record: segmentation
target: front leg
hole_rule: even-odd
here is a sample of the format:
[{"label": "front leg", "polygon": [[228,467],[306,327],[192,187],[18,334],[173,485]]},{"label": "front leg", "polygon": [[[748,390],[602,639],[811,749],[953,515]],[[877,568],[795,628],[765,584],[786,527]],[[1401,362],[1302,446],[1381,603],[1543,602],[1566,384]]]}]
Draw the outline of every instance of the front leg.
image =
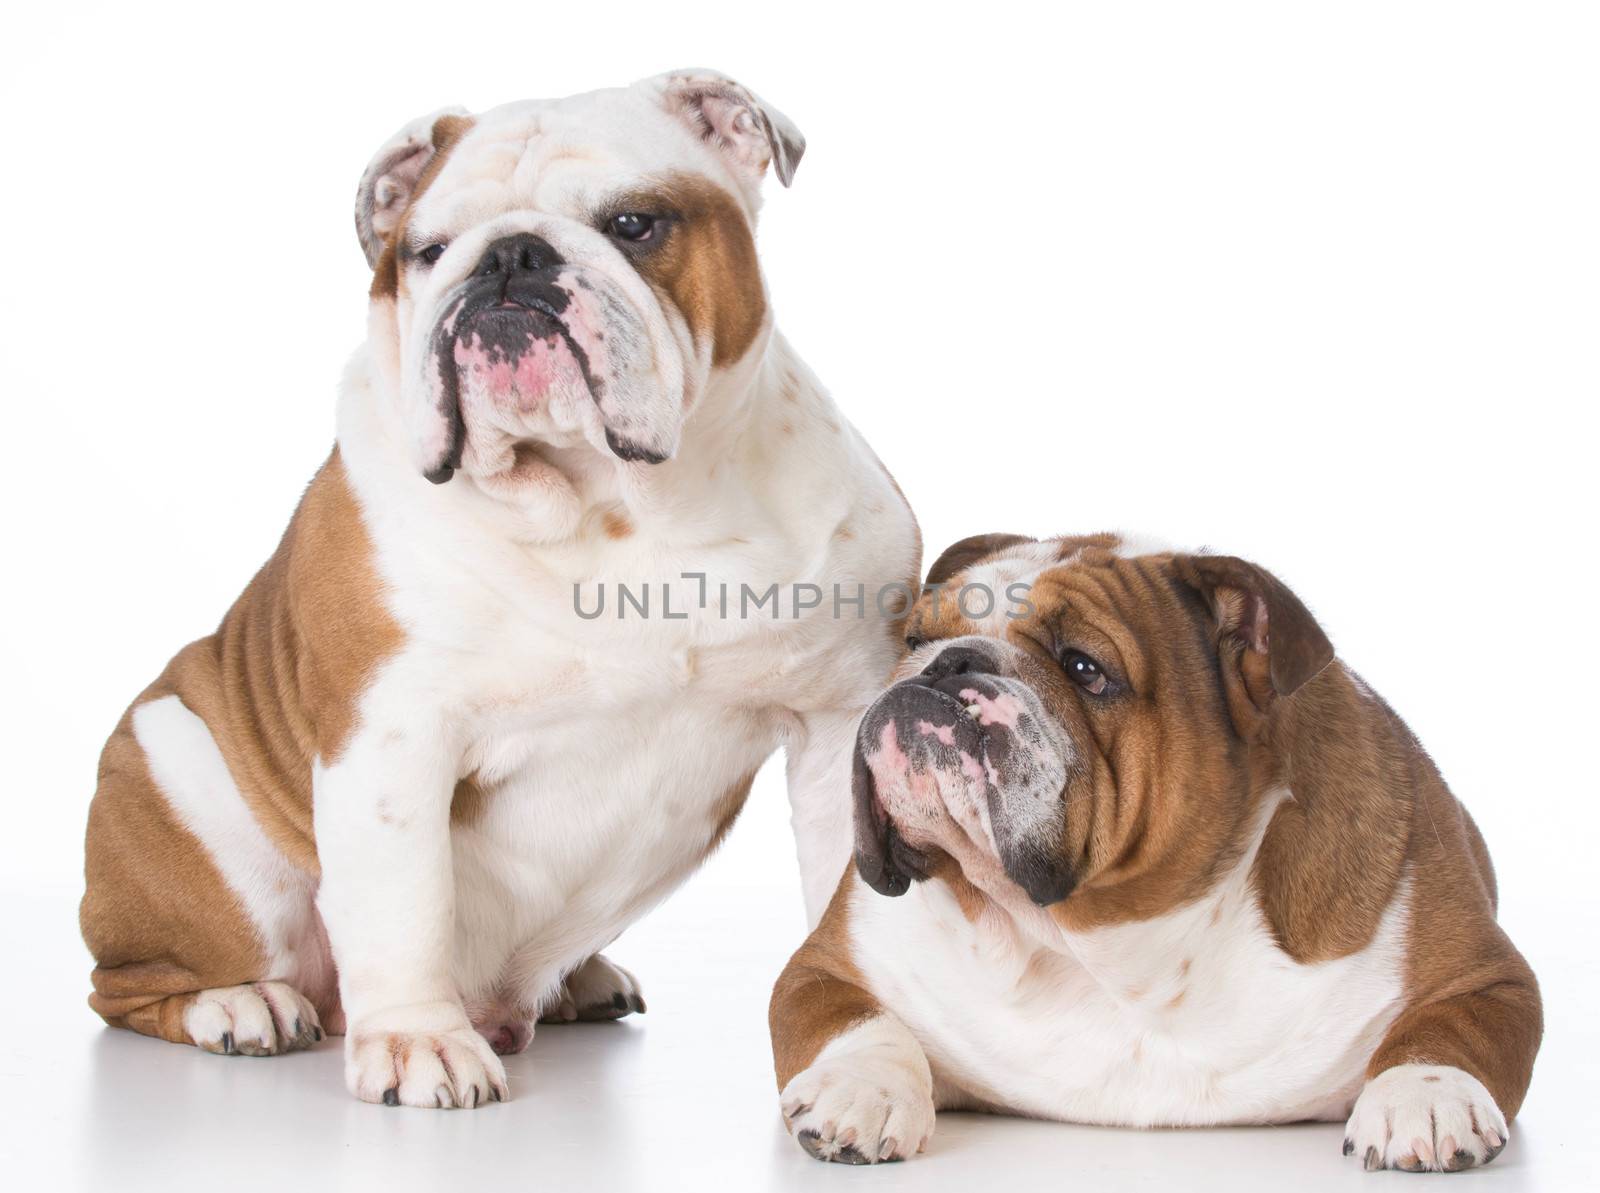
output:
[{"label": "front leg", "polygon": [[362,1100],[393,1105],[468,1108],[509,1096],[503,1066],[470,1022],[450,972],[455,917],[449,816],[455,781],[455,757],[442,736],[412,727],[363,727],[331,765],[314,770],[315,832],[322,875],[317,902],[333,951],[347,1024],[345,1047],[347,1085]]},{"label": "front leg", "polygon": [[935,1125],[932,1072],[923,1049],[904,1023],[883,1007],[862,981],[853,960],[848,925],[851,878],[845,877],[816,930],[793,956],[775,985],[769,1008],[769,1023],[781,1109],[787,1129],[810,1155],[823,1160],[852,1164],[871,1164],[905,1159],[925,1149]]},{"label": "front leg", "polygon": [[1457,1171],[1493,1161],[1509,1139],[1507,1119],[1515,1114],[1525,1094],[1542,1029],[1540,999],[1532,975],[1517,956],[1516,972],[1486,989],[1429,1002],[1408,1010],[1398,1018],[1368,1065],[1368,1080],[1354,1107],[1346,1131],[1344,1154],[1356,1156],[1368,1170],[1392,1168],[1408,1171]]},{"label": "front leg", "polygon": [[863,708],[799,713],[801,731],[786,746],[787,781],[791,808],[791,819],[801,874],[808,929],[817,925],[852,855],[850,787],[850,766],[856,731]]}]

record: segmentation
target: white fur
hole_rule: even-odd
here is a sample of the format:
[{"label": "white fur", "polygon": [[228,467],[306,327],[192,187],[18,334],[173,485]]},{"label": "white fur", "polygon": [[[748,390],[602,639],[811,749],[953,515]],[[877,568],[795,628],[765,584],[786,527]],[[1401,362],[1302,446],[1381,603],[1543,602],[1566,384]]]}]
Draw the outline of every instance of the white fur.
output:
[{"label": "white fur", "polygon": [[200,991],[185,1012],[183,1023],[193,1043],[207,1051],[227,1054],[272,1055],[309,1046],[322,1036],[316,1009],[299,991],[284,982],[266,982]]},{"label": "white fur", "polygon": [[[616,544],[599,535],[538,550],[515,542],[515,518],[466,485],[428,486],[398,453],[374,451],[386,438],[358,372],[341,408],[341,442],[408,644],[385,668],[362,701],[362,728],[335,766],[316,770],[317,837],[326,875],[320,902],[336,947],[351,1023],[373,1002],[438,1000],[450,988],[477,994],[505,981],[535,1005],[573,964],[610,941],[697,865],[717,825],[715,815],[728,788],[780,745],[789,744],[795,819],[813,921],[848,854],[847,780],[849,728],[892,664],[896,648],[881,620],[833,617],[829,606],[798,619],[721,617],[715,601],[682,600],[685,620],[581,619],[572,610],[572,584],[596,577],[669,585],[687,599],[696,589],[680,575],[698,571],[729,582],[883,583],[910,574],[909,517],[859,441],[816,387],[804,394],[812,434],[839,425],[831,459],[803,433],[780,460],[766,455],[767,428],[749,422],[778,414],[754,407],[740,447],[690,438],[679,457],[652,470],[655,491],[635,496],[618,483],[595,496],[627,506],[637,532]],[[456,778],[473,772],[492,794],[482,820],[442,834]],[[452,907],[458,931],[418,931]],[[367,875],[376,868],[408,878],[375,889]],[[859,533],[839,543],[833,529],[852,520]]]},{"label": "white fur", "polygon": [[780,1103],[788,1129],[812,1153],[826,1159],[850,1158],[867,1163],[901,1159],[924,1149],[935,1127],[933,1079],[924,1053],[902,1023],[890,1015],[879,1015],[854,1026],[827,1043],[808,1068],[793,1077],[780,1094]]},{"label": "white fur", "polygon": [[990,906],[976,925],[969,922],[946,887],[930,880],[898,899],[883,898],[855,881],[849,920],[853,955],[871,991],[922,1042],[946,1105],[984,1104],[1038,1117],[1128,1126],[1258,1123],[1342,1118],[1360,1087],[1364,1065],[1398,1009],[1409,898],[1403,886],[1368,947],[1345,958],[1309,965],[1295,963],[1274,942],[1250,882],[1250,870],[1266,819],[1252,845],[1225,879],[1202,899],[1158,918],[1081,933],[1066,932],[1038,909]]},{"label": "white fur", "polygon": [[1356,1103],[1346,1129],[1346,1148],[1369,1169],[1398,1168],[1410,1171],[1451,1171],[1486,1163],[1503,1147],[1510,1134],[1504,1117],[1489,1091],[1475,1077],[1455,1067],[1404,1063],[1386,1070],[1367,1083]]},{"label": "white fur", "polygon": [[132,726],[156,785],[180,823],[197,838],[228,888],[235,894],[257,932],[267,965],[261,978],[294,981],[304,975],[308,956],[315,954],[312,903],[316,880],[293,865],[271,842],[247,806],[207,725],[172,694],[139,705],[133,712]]},{"label": "white fur", "polygon": [[1144,533],[1132,534],[1125,532],[1117,532],[1117,543],[1113,550],[1116,555],[1124,559],[1133,559],[1146,556],[1185,553],[1186,549],[1177,546],[1165,540]]},{"label": "white fur", "polygon": [[[374,1100],[394,1088],[406,1105],[465,1104],[462,1090],[436,1091],[431,1056],[449,1055],[501,1089],[499,1060],[466,1042],[468,1005],[550,1006],[563,976],[673,889],[706,854],[733,788],[780,745],[789,750],[790,791],[812,922],[849,857],[848,729],[891,670],[900,646],[873,608],[872,593],[915,576],[914,522],[876,458],[768,321],[743,359],[721,370],[593,226],[593,203],[649,177],[682,170],[719,179],[753,216],[757,182],[665,112],[648,87],[511,106],[480,116],[412,214],[413,231],[451,246],[393,311],[375,303],[369,341],[348,367],[337,420],[341,455],[404,646],[380,667],[360,701],[358,728],[340,754],[313,767],[315,830],[323,876],[318,902],[336,958],[350,1034],[346,1078],[359,1096]],[[469,446],[454,480],[431,486],[417,467],[438,445],[426,426],[426,341],[451,290],[494,237],[536,230],[601,290],[610,287],[646,331],[627,367],[609,374],[604,400],[632,403],[614,410],[564,390],[524,410],[466,408]],[[769,584],[868,587],[866,617],[835,616],[830,602],[798,616],[786,595],[781,617],[720,609],[718,584],[764,590]],[[604,434],[624,420],[676,454],[660,465],[623,465],[606,449]],[[488,795],[479,819],[451,826],[451,791],[469,774]],[[653,589],[651,620],[618,616],[617,584]],[[531,438],[539,447],[527,476],[494,436]],[[609,587],[606,615],[590,621],[574,612],[575,585],[590,609],[599,584]],[[403,1037],[419,1069],[395,1073],[383,1040]],[[703,609],[687,572],[704,575],[712,595]],[[674,619],[663,617],[662,588],[672,586]],[[604,532],[620,516],[632,530],[621,538]]]},{"label": "white fur", "polygon": [[[1005,638],[1009,623],[1027,612],[1017,597],[1024,597],[1040,574],[1058,565],[1059,544],[1047,541],[1018,544],[957,574],[940,592],[939,599],[964,612],[969,608],[980,616],[967,618],[974,624],[974,632],[993,638]],[[975,590],[966,595],[966,604],[962,605],[962,589],[970,586]],[[985,610],[984,592],[992,594],[992,605]]]}]

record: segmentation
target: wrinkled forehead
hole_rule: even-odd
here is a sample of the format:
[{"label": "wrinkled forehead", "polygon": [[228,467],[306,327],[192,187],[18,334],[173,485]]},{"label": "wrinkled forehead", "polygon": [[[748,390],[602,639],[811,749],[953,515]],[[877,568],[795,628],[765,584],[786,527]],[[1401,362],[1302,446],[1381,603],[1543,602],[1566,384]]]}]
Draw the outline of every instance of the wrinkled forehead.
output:
[{"label": "wrinkled forehead", "polygon": [[922,638],[979,634],[1004,638],[1014,628],[1054,617],[1079,589],[1090,588],[1115,607],[1128,586],[1113,579],[1118,572],[1135,568],[1150,575],[1165,570],[1175,549],[1155,541],[1122,534],[1107,533],[1022,542],[993,553],[954,574],[937,592],[923,592],[912,620],[913,631]]},{"label": "wrinkled forehead", "polygon": [[514,209],[529,209],[571,215],[586,214],[615,196],[649,183],[652,178],[692,171],[708,175],[738,193],[715,154],[645,91],[623,87],[552,100],[527,100],[504,105],[475,116],[470,130],[455,143],[432,185],[419,199],[412,220],[426,226],[466,227]]}]

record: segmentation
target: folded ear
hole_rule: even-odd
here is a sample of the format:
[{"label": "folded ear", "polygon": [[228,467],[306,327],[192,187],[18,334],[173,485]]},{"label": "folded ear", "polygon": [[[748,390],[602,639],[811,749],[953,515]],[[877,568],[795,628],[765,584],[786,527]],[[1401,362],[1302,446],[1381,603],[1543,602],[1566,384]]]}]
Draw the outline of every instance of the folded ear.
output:
[{"label": "folded ear", "polygon": [[355,209],[356,232],[369,266],[376,267],[387,238],[392,234],[416,192],[424,172],[437,153],[453,144],[472,124],[464,108],[455,107],[440,110],[407,123],[379,149],[368,164],[359,183]]},{"label": "folded ear", "polygon": [[[1282,582],[1265,569],[1236,557],[1196,555],[1177,557],[1180,574],[1208,600],[1217,621],[1219,646],[1233,641],[1244,649],[1241,665],[1251,701],[1263,710],[1273,696],[1286,698],[1323,670],[1334,658],[1334,648],[1308,609]],[[1271,690],[1264,690],[1263,678]]]},{"label": "folded ear", "polygon": [[783,113],[728,76],[712,70],[694,69],[671,72],[650,81],[663,87],[663,100],[669,111],[683,120],[704,140],[713,145],[749,180],[757,183],[770,161],[781,185],[789,186],[806,145],[801,132]]},{"label": "folded ear", "polygon": [[1014,546],[1037,541],[1026,536],[1003,533],[993,533],[969,537],[952,544],[931,565],[924,586],[942,585],[959,572],[990,556]]}]

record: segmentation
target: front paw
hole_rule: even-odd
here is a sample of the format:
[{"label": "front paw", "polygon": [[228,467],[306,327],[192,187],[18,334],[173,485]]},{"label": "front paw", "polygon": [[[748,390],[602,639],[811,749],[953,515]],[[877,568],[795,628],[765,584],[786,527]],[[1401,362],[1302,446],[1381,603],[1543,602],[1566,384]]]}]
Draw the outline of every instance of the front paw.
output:
[{"label": "front paw", "polygon": [[1406,1063],[1386,1070],[1367,1082],[1354,1107],[1346,1129],[1344,1153],[1358,1157],[1368,1171],[1390,1168],[1413,1172],[1462,1170],[1492,1161],[1504,1147],[1509,1134],[1505,1119],[1488,1090],[1474,1077],[1459,1068]]},{"label": "front paw", "polygon": [[504,1067],[485,1039],[468,1024],[458,1028],[410,1031],[385,1028],[353,1030],[346,1040],[346,1078],[349,1089],[362,1101],[429,1108],[471,1108],[510,1097]]},{"label": "front paw", "polygon": [[892,1060],[867,1056],[843,1056],[835,1060],[819,1062],[793,1077],[779,1097],[787,1128],[805,1150],[816,1159],[859,1165],[902,1160],[924,1149],[934,1129],[935,1109],[931,1094],[913,1071]]}]

